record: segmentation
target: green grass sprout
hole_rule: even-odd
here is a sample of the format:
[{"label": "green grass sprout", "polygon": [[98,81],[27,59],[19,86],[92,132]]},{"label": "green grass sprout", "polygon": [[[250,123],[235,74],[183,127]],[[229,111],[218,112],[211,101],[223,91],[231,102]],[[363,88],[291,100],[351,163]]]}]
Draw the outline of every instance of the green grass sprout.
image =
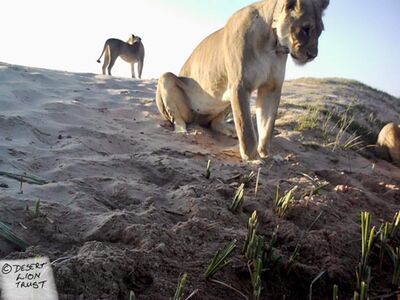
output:
[{"label": "green grass sprout", "polygon": [[257,247],[255,257],[254,268],[252,272],[250,273],[253,290],[253,300],[259,300],[261,295],[262,289],[262,282],[261,277],[264,266],[264,260],[265,242],[265,238],[261,236],[258,239]]},{"label": "green grass sprout", "polygon": [[275,210],[276,214],[280,217],[284,217],[287,213],[287,212],[293,204],[294,202],[294,193],[298,188],[298,186],[293,187],[291,190],[281,197],[280,196],[280,189],[279,185],[277,185],[275,203],[274,202]]},{"label": "green grass sprout", "polygon": [[129,300],[136,300],[136,297],[134,291],[130,290],[132,291],[130,291]]},{"label": "green grass sprout", "polygon": [[210,179],[211,173],[211,160],[208,160],[207,166],[206,168],[205,177],[206,179]]},{"label": "green grass sprout", "polygon": [[245,184],[243,183],[241,184],[240,184],[235,193],[235,195],[231,204],[229,208],[229,210],[233,212],[234,213],[236,213],[243,204],[244,200],[244,188]]},{"label": "green grass sprout", "polygon": [[[364,300],[363,294],[367,292],[371,276],[371,268],[369,265],[369,260],[375,236],[375,227],[371,227],[371,214],[368,212],[361,212],[361,236],[362,234],[361,241],[362,245],[361,254],[361,259],[359,264],[356,270],[357,284],[357,288],[359,291],[360,299]],[[363,287],[367,290],[363,293],[361,289],[363,284],[367,286]]]},{"label": "green grass sprout", "polygon": [[333,288],[333,300],[337,300],[339,299],[338,294],[339,294],[339,290],[338,285],[334,285]]},{"label": "green grass sprout", "polygon": [[16,246],[21,250],[25,251],[26,249],[29,245],[27,242],[17,236],[11,231],[9,227],[2,222],[0,222],[0,236],[7,240]]},{"label": "green grass sprout", "polygon": [[257,213],[255,210],[249,219],[247,224],[248,232],[244,246],[242,252],[245,256],[248,261],[252,260],[254,257],[254,253],[257,240],[257,236],[256,233],[258,225]]},{"label": "green grass sprout", "polygon": [[184,291],[187,281],[187,277],[188,277],[187,273],[184,273],[180,278],[177,286],[175,294],[173,300],[184,300]]},{"label": "green grass sprout", "polygon": [[231,261],[227,259],[232,253],[236,247],[237,240],[235,239],[223,250],[218,250],[209,264],[206,271],[205,275],[204,275],[206,279],[210,279],[220,270],[232,262]]},{"label": "green grass sprout", "polygon": [[259,182],[261,170],[261,168],[259,168],[257,174],[255,188],[255,190],[254,194],[255,192],[255,197],[257,197],[259,186]]}]

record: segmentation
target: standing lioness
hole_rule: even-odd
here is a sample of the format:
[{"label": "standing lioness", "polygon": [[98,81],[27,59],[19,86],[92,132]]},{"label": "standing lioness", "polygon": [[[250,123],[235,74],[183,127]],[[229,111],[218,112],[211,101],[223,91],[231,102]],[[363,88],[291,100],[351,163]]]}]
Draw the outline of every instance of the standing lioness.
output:
[{"label": "standing lioness", "polygon": [[[225,115],[230,107],[232,110],[242,158],[246,160],[266,157],[272,136],[284,79],[287,57],[289,53],[298,64],[304,64],[314,59],[318,52],[318,39],[323,29],[322,14],[328,5],[330,0],[264,0],[243,8],[232,16],[224,27],[204,39],[194,51],[181,70],[179,77],[171,73],[166,73],[160,77],[157,92],[157,105],[162,115],[174,124],[176,131],[186,131],[186,123],[195,122],[206,125],[210,124],[213,129],[226,134],[234,134],[231,129],[224,124]],[[249,100],[251,93],[254,89],[258,91],[256,105],[258,144],[251,119]]]},{"label": "standing lioness", "polygon": [[140,37],[136,36],[132,34],[126,43],[121,40],[113,38],[109,39],[106,41],[99,59],[96,62],[101,63],[100,59],[105,52],[104,64],[103,62],[102,72],[105,76],[107,68],[108,75],[111,75],[111,70],[115,63],[115,62],[119,56],[125,61],[131,64],[131,68],[132,78],[136,78],[135,73],[134,66],[136,62],[138,65],[138,74],[139,78],[141,78],[143,67],[145,51]]}]

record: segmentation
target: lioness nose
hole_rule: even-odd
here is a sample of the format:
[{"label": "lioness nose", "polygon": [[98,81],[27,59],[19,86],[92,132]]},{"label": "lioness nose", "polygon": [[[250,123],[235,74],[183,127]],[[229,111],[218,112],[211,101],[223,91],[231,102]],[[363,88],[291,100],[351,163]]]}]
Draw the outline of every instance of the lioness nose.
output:
[{"label": "lioness nose", "polygon": [[307,53],[306,54],[308,59],[315,59],[313,58],[317,57],[317,53],[315,52],[307,51]]}]

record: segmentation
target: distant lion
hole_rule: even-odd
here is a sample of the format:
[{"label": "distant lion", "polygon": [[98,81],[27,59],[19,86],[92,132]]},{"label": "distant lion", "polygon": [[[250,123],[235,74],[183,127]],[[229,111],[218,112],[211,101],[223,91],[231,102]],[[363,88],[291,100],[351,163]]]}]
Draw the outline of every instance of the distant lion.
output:
[{"label": "distant lion", "polygon": [[394,123],[390,123],[383,127],[383,128],[379,134],[377,144],[377,149],[378,155],[387,160],[391,161],[396,164],[400,166],[400,126]]},{"label": "distant lion", "polygon": [[[318,53],[318,40],[323,29],[322,14],[329,4],[329,0],[263,0],[241,9],[230,18],[224,27],[205,38],[197,47],[181,69],[179,77],[171,73],[165,73],[159,79],[156,98],[158,108],[163,117],[173,123],[177,132],[185,132],[187,123],[195,122],[204,125],[210,125],[212,129],[228,135],[238,135],[241,157],[245,160],[250,160],[267,157],[272,137],[283,85],[288,54],[290,53],[295,62],[302,65],[315,59]],[[257,118],[258,140],[255,133],[251,118],[249,97],[254,90],[257,90],[256,111]],[[224,121],[226,114],[232,109],[235,128],[228,128]]]},{"label": "distant lion", "polygon": [[145,53],[141,38],[132,34],[127,42],[123,42],[122,40],[111,38],[106,41],[99,59],[96,62],[101,63],[100,59],[105,52],[105,55],[102,71],[105,76],[107,68],[108,75],[111,75],[111,70],[115,63],[115,62],[119,56],[125,61],[131,64],[132,78],[136,78],[135,74],[134,65],[136,62],[138,65],[138,77],[141,78],[143,67]]}]

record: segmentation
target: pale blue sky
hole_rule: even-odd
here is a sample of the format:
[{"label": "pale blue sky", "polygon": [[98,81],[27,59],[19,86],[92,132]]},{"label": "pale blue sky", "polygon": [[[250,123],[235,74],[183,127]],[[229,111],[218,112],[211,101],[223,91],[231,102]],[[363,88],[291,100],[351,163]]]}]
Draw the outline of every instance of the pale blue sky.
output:
[{"label": "pale blue sky", "polygon": [[[146,50],[144,78],[156,78],[162,73],[169,71],[177,72],[195,47],[204,37],[223,26],[231,14],[240,8],[254,2],[246,0],[112,0],[83,1],[79,0],[13,0],[3,3],[2,8],[3,14],[0,20],[2,47],[0,53],[0,61],[31,66],[71,71],[100,73],[101,66],[95,62],[101,51],[104,42],[109,36],[126,40],[129,34],[133,33],[142,37]],[[304,67],[294,66],[290,58],[286,74],[288,79],[308,76],[321,77],[341,77],[355,79],[400,97],[400,32],[400,0],[332,0],[324,17],[326,30],[320,40],[320,51],[317,60]],[[114,76],[129,76],[130,68],[125,62],[118,61],[115,67]]]}]

